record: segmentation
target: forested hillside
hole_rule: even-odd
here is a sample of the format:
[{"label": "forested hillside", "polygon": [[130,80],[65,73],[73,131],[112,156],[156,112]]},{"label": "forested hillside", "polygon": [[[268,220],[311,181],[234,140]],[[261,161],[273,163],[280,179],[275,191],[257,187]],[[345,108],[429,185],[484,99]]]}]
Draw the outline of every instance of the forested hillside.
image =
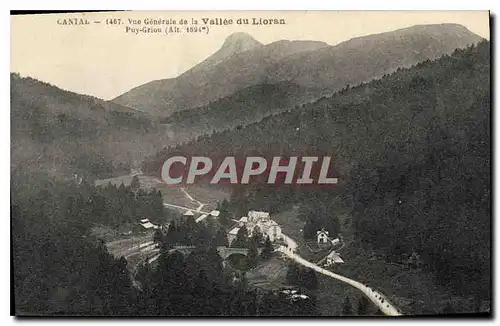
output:
[{"label": "forested hillside", "polygon": [[92,228],[96,225],[105,225],[115,227],[128,223],[136,224],[143,217],[172,219],[163,208],[161,194],[154,190],[150,192],[135,191],[129,187],[119,186],[95,187],[86,183],[62,182],[45,177],[32,184],[15,184],[11,206],[12,254],[14,297],[12,312],[19,316],[172,316],[195,316],[204,315],[217,316],[266,315],[317,315],[314,298],[295,302],[271,292],[253,290],[242,280],[235,283],[228,272],[223,268],[222,262],[215,249],[221,238],[227,242],[226,236],[211,231],[203,224],[197,224],[192,218],[181,225],[172,227],[167,235],[167,241],[179,239],[192,245],[203,239],[203,247],[186,257],[178,252],[171,253],[166,249],[162,250],[156,266],[146,265],[139,270],[138,277],[144,283],[140,289],[133,285],[130,270],[124,257],[116,259],[108,251],[104,242],[93,235]]},{"label": "forested hillside", "polygon": [[241,125],[246,125],[260,120],[264,117],[291,108],[300,103],[304,103],[315,98],[313,93],[309,92],[304,88],[292,83],[285,82],[274,84],[268,84],[266,83],[248,87],[236,92],[230,96],[219,99],[203,107],[181,111],[175,113],[161,121],[169,124],[175,132],[181,132],[190,133],[197,135],[228,129]]},{"label": "forested hillside", "polygon": [[340,180],[338,187],[329,189],[263,188],[246,192],[246,203],[271,210],[290,202],[312,201],[331,208],[329,214],[319,213],[321,219],[328,219],[335,215],[334,206],[349,211],[356,238],[360,245],[374,248],[385,255],[387,260],[394,261],[413,252],[418,252],[424,261],[427,269],[434,272],[444,284],[451,286],[457,293],[474,295],[483,298],[489,298],[490,274],[490,162],[490,43],[485,41],[479,44],[432,61],[427,60],[409,69],[401,69],[378,80],[344,89],[330,98],[324,98],[247,126],[202,137],[188,144],[164,151],[146,161],[143,168],[155,174],[166,158],[173,153],[186,155],[209,156],[215,160],[235,154],[281,153],[301,155],[322,152],[331,155]]},{"label": "forested hillside", "polygon": [[80,176],[107,177],[117,173],[128,173],[134,160],[138,160],[148,153],[154,152],[155,146],[162,148],[167,137],[158,129],[156,124],[148,115],[121,105],[95,98],[63,90],[54,86],[28,77],[24,78],[16,74],[11,74],[11,170],[13,174],[26,173],[31,174],[41,172],[65,178],[72,177],[76,174]]}]

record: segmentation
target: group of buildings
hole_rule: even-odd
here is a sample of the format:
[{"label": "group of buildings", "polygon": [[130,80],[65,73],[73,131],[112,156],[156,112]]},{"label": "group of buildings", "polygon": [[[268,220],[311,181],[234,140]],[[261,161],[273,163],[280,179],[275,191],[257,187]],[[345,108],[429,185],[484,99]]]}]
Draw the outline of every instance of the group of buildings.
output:
[{"label": "group of buildings", "polygon": [[[237,225],[229,231],[228,236],[229,246],[235,240],[240,229],[246,227],[249,237],[252,237],[254,231],[258,229],[262,233],[264,238],[269,238],[272,243],[283,239],[283,236],[281,228],[276,221],[272,220],[268,212],[256,211],[253,210],[248,212],[247,216],[243,216],[237,221]],[[329,235],[329,232],[323,229],[317,231],[317,241],[318,245],[326,244],[330,243],[335,246],[341,243],[339,238],[332,239]],[[330,266],[337,264],[344,263],[344,261],[336,251],[332,250],[326,258],[325,266]],[[139,224],[142,231],[161,229],[161,227],[150,222],[149,219],[142,219]],[[208,216],[218,217],[220,213],[217,209],[207,214],[203,214],[196,218],[196,222],[200,222]],[[194,216],[195,212],[189,210],[183,215],[188,216]]]},{"label": "group of buildings", "polygon": [[[317,241],[318,245],[331,243],[332,246],[336,246],[336,245],[340,244],[340,239],[338,238],[333,239],[329,237],[329,232],[324,229],[317,231]],[[332,250],[328,255],[326,258],[326,261],[325,266],[331,266],[335,264],[345,263],[344,262],[344,261],[336,250]]]},{"label": "group of buildings", "polygon": [[[204,213],[197,217],[195,221],[198,223],[202,221],[209,216],[216,217],[218,217],[220,213],[221,212],[217,210],[213,210],[209,213]],[[185,212],[184,216],[195,216],[195,213],[191,210],[189,210]],[[197,212],[196,210],[195,212]]]},{"label": "group of buildings", "polygon": [[[157,229],[162,229],[162,225],[157,225],[153,223],[149,220],[149,219],[145,218],[140,220],[138,224],[136,226],[136,231],[140,232],[144,232]],[[214,210],[207,214],[202,214],[196,218],[196,223],[200,222],[209,216],[218,217],[220,213],[218,210]],[[200,212],[191,210],[187,210],[184,214],[184,216],[188,217],[190,216],[195,217],[195,214]]]},{"label": "group of buildings", "polygon": [[248,231],[248,236],[252,236],[252,234],[257,227],[263,235],[265,239],[268,236],[271,242],[275,242],[278,240],[282,239],[282,234],[281,229],[277,222],[271,219],[269,213],[265,212],[257,211],[249,211],[247,216],[241,217],[238,221],[238,225],[229,231],[228,235],[228,239],[229,245],[235,239],[238,232],[242,227],[246,227]]}]

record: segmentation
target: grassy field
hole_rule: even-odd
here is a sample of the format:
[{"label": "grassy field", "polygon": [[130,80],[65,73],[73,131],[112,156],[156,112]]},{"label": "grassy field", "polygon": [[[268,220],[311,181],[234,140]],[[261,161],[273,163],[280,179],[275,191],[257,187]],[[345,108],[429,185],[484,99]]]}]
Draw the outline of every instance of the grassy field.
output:
[{"label": "grassy field", "polygon": [[[183,191],[179,187],[175,187],[169,186],[165,184],[159,184],[155,187],[161,191],[163,198],[164,202],[175,205],[182,206],[195,210],[199,205],[195,202],[190,200]],[[183,210],[179,212],[186,212]]]},{"label": "grassy field", "polygon": [[[123,182],[124,186],[130,186],[133,178],[131,175],[124,175],[122,176],[106,179],[95,180],[95,186],[105,186],[110,183],[119,187]],[[151,176],[143,175],[138,175],[140,186],[143,189],[150,189],[155,188],[163,182],[157,178]]]},{"label": "grassy field", "polygon": [[382,292],[397,306],[406,314],[433,314],[440,313],[445,307],[448,302],[452,301],[456,311],[465,312],[473,312],[473,305],[470,299],[458,297],[453,295],[451,290],[439,284],[436,277],[431,273],[421,269],[410,269],[402,265],[391,264],[379,259],[372,259],[360,250],[353,248],[344,252],[343,257],[346,263],[336,266],[333,271],[359,281]]},{"label": "grassy field", "polygon": [[222,202],[225,198],[229,200],[230,194],[228,191],[225,191],[219,187],[215,187],[208,185],[189,185],[184,188],[197,200],[205,204],[204,211],[210,211],[216,208],[218,202]]},{"label": "grassy field", "polygon": [[[453,296],[450,290],[439,285],[435,276],[431,273],[421,270],[410,270],[404,266],[387,263],[382,258],[373,259],[366,253],[356,247],[354,242],[348,241],[348,245],[339,252],[346,263],[331,267],[332,271],[361,282],[381,291],[397,306],[406,314],[433,314],[441,312],[447,303],[451,300],[458,311],[472,311],[473,307],[469,299]],[[316,293],[322,314],[329,315],[336,315],[340,314],[346,296],[350,298],[354,312],[361,293],[356,289],[327,277],[318,274],[320,285]],[[298,207],[293,208],[273,215],[272,218],[280,224],[282,232],[293,238],[299,245],[299,254],[309,261],[316,262],[328,254],[328,251],[312,252],[305,243],[301,230],[305,222],[298,218]]]},{"label": "grassy field", "polygon": [[247,272],[246,275],[249,285],[256,287],[262,288],[268,290],[276,290],[287,286],[286,277],[288,266],[286,260],[282,258],[278,254],[274,254],[270,259],[261,261],[257,267]]},{"label": "grassy field", "polygon": [[[161,191],[165,202],[176,205],[196,209],[199,205],[197,202],[190,200],[180,188],[180,186],[168,186],[156,177],[144,175],[138,175],[141,189],[157,189]],[[195,199],[205,204],[203,211],[210,211],[215,209],[218,203],[225,199],[229,199],[230,193],[221,188],[208,185],[189,185],[184,187],[191,195]],[[106,179],[96,180],[94,185],[101,186],[105,186],[109,183],[119,186],[123,183],[126,187],[131,184],[133,178],[130,174],[118,177]]]}]

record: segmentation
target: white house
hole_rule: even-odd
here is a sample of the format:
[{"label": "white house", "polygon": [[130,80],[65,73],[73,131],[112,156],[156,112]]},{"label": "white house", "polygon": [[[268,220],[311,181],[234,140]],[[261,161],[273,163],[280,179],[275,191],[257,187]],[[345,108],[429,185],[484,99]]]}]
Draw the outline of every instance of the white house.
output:
[{"label": "white house", "polygon": [[310,298],[306,295],[302,294],[293,294],[291,297],[292,300],[295,301],[300,300],[304,300]]},{"label": "white house", "polygon": [[194,214],[191,210],[187,210],[184,214],[184,216],[194,216]]},{"label": "white house", "polygon": [[210,215],[214,217],[218,217],[220,213],[220,211],[216,210],[214,210],[210,212]]},{"label": "white house", "polygon": [[317,232],[317,240],[318,244],[324,243],[328,243],[329,239],[329,232],[323,229],[318,231]]},{"label": "white house", "polygon": [[327,256],[326,262],[326,266],[330,266],[336,264],[344,263],[343,259],[340,256],[337,252],[333,251]]},{"label": "white house", "polygon": [[269,219],[269,214],[268,212],[256,211],[249,211],[248,216],[248,220],[249,222],[254,223],[260,220],[265,219]]},{"label": "white house", "polygon": [[265,238],[267,235],[272,243],[273,242],[282,237],[281,229],[277,223],[273,220],[268,220],[258,224]]},{"label": "white house", "polygon": [[241,217],[238,222],[240,227],[243,227],[248,221],[248,217],[244,216],[245,217]]},{"label": "white house", "polygon": [[196,221],[197,223],[202,221],[209,216],[207,215],[209,214],[202,214],[201,216],[196,219]]},{"label": "white house", "polygon": [[255,228],[258,227],[262,233],[264,237],[268,237],[273,242],[277,240],[282,238],[281,228],[274,220],[270,219],[269,213],[260,211],[249,211],[248,216],[242,217],[238,222],[240,227],[246,226],[248,230],[249,236],[252,236],[252,233]]},{"label": "white house", "polygon": [[152,223],[147,219],[143,219],[139,221],[141,222],[139,223],[143,230],[146,230],[157,229],[160,227]]},{"label": "white house", "polygon": [[336,245],[340,243],[340,239],[338,238],[334,238],[336,239],[331,240],[332,245]]},{"label": "white house", "polygon": [[240,228],[237,227],[233,228],[233,229],[229,231],[228,236],[228,242],[230,246],[233,240],[234,241],[236,238],[238,232]]}]

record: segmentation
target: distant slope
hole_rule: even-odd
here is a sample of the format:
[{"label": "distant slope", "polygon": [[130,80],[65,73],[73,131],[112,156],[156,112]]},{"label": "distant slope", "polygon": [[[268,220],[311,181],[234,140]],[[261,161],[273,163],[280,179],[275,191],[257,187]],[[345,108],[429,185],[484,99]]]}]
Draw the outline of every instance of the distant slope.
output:
[{"label": "distant slope", "polygon": [[[106,176],[117,169],[128,170],[136,152],[141,150],[136,141],[145,135],[154,132],[155,128],[148,115],[114,103],[62,90],[49,84],[30,78],[22,78],[16,74],[11,74],[11,167],[13,171],[22,170],[30,172],[47,172],[57,176],[78,174]],[[135,143],[132,147],[130,142]]]},{"label": "distant slope", "polygon": [[[426,61],[408,69],[400,69],[396,72],[383,78],[342,91],[329,98],[325,98],[264,119],[237,130],[229,130],[208,135],[177,148],[175,152],[195,153],[209,156],[213,153],[220,153],[223,157],[243,148],[259,148],[263,152],[279,148],[285,153],[289,152],[300,153],[310,151],[312,147],[334,154],[336,158],[336,164],[345,174],[358,163],[364,161],[369,153],[375,160],[385,159],[380,154],[385,150],[406,141],[414,140],[423,151],[424,142],[431,141],[428,128],[438,128],[441,124],[460,137],[462,124],[470,122],[469,114],[479,122],[474,104],[489,94],[489,55],[485,50],[490,44],[484,41],[479,48],[456,51],[453,56],[446,56],[434,62]],[[156,169],[168,154],[168,150],[161,152],[150,163]],[[480,119],[489,118],[481,114]]]},{"label": "distant slope", "polygon": [[[348,216],[355,241],[351,244],[378,252],[378,257],[392,263],[404,264],[414,254],[420,256],[421,268],[435,275],[441,285],[445,286],[455,295],[472,297],[476,303],[491,299],[491,143],[490,42],[483,41],[476,46],[456,51],[435,61],[425,61],[408,69],[401,69],[380,79],[345,90],[334,95],[286,112],[265,118],[261,121],[242,128],[203,136],[196,141],[161,152],[144,163],[144,170],[156,174],[166,158],[173,155],[202,156],[212,157],[215,168],[225,156],[270,154],[274,156],[291,154],[302,155],[321,152],[331,156],[339,179],[338,186],[318,189],[314,187],[292,188],[262,185],[253,189],[246,186],[238,189],[249,196],[234,203],[244,210],[258,207],[272,212],[288,204],[299,205],[307,203],[326,207],[326,211],[318,210],[314,218],[334,220],[339,211],[345,211]],[[409,268],[407,273],[419,273],[418,269]]]},{"label": "distant slope", "polygon": [[245,33],[236,33],[228,37],[219,51],[201,63],[176,78],[156,81],[138,87],[114,99],[114,102],[156,115],[167,116],[174,112],[206,105],[210,102],[231,94],[240,89],[265,82],[267,78],[267,70],[275,63],[287,56],[292,54],[316,50],[327,46],[327,43],[308,41],[280,41],[266,45],[262,45]]},{"label": "distant slope", "polygon": [[204,106],[222,97],[226,97],[239,90],[254,85],[287,81],[307,88],[310,93],[317,95],[331,94],[349,84],[354,85],[380,77],[401,67],[408,67],[424,60],[437,58],[444,54],[449,54],[455,49],[479,42],[481,38],[460,25],[452,24],[440,24],[438,25],[420,25],[385,33],[359,37],[330,47],[324,42],[303,41],[280,41],[265,45],[260,45],[247,34],[239,33],[230,36],[219,51],[197,66],[176,78],[156,81],[140,86],[114,99],[114,102],[160,116],[167,116],[175,112]]},{"label": "distant slope", "polygon": [[444,54],[449,54],[456,49],[477,43],[483,39],[463,26],[455,24],[437,24],[435,25],[418,25],[394,31],[355,38],[341,43],[337,45],[306,54],[297,54],[289,57],[275,65],[270,72],[270,81],[279,81],[288,80],[305,87],[326,88],[331,91],[342,89],[346,84],[354,85],[380,77],[399,68],[407,67],[428,59],[432,60],[438,58]]},{"label": "distant slope", "polygon": [[307,89],[295,84],[287,82],[282,82],[275,84],[262,84],[250,86],[240,90],[231,95],[217,100],[203,107],[179,111],[161,121],[168,124],[174,132],[186,134],[183,138],[191,138],[187,135],[197,136],[204,133],[211,133],[215,131],[220,131],[238,126],[243,126],[258,121],[268,115],[277,113],[303,103],[305,101],[314,99],[313,95],[309,93]]}]

